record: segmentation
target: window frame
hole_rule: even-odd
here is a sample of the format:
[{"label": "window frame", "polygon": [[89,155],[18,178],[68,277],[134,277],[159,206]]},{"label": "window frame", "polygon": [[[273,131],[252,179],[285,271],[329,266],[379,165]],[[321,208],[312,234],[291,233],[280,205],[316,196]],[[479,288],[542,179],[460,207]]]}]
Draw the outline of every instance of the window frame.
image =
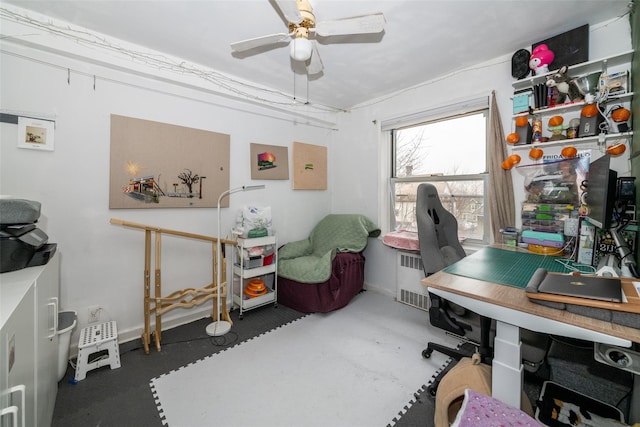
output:
[{"label": "window frame", "polygon": [[397,183],[429,183],[459,181],[478,181],[482,183],[483,193],[483,238],[469,238],[464,242],[483,245],[488,244],[491,236],[490,225],[490,212],[488,208],[489,174],[487,170],[476,174],[450,175],[414,175],[406,177],[396,177],[396,133],[400,130],[463,117],[480,113],[484,114],[486,122],[485,131],[485,169],[487,169],[489,158],[489,112],[488,98],[482,98],[481,100],[473,101],[462,104],[442,107],[431,113],[427,112],[410,115],[405,122],[401,119],[393,119],[393,125],[388,124],[384,130],[388,131],[390,146],[389,196],[388,212],[390,229],[395,230],[397,226],[396,221],[396,196],[395,192]]}]

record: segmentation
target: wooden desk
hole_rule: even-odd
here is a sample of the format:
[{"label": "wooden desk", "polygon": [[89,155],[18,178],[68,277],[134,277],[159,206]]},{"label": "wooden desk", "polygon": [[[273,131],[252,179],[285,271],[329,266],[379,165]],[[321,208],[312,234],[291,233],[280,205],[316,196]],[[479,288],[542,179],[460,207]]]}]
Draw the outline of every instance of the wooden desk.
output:
[{"label": "wooden desk", "polygon": [[535,331],[625,347],[630,347],[633,342],[640,342],[640,330],[548,307],[531,302],[521,288],[455,275],[442,271],[425,278],[421,282],[430,292],[479,314],[496,320],[496,331],[492,374],[493,396],[515,407],[520,407],[520,390],[522,390],[523,374],[520,347],[520,327]]}]

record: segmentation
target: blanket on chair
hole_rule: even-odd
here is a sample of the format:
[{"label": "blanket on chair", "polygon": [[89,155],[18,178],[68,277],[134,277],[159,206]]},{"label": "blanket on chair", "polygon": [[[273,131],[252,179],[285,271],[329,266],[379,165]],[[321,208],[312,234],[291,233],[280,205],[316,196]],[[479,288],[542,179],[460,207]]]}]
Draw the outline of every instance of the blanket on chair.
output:
[{"label": "blanket on chair", "polygon": [[356,214],[329,214],[317,224],[307,239],[289,243],[280,248],[278,255],[278,276],[304,283],[320,283],[328,280],[331,274],[331,264],[337,252],[360,252],[365,249],[368,237],[376,237],[380,235],[380,229],[365,216]]}]

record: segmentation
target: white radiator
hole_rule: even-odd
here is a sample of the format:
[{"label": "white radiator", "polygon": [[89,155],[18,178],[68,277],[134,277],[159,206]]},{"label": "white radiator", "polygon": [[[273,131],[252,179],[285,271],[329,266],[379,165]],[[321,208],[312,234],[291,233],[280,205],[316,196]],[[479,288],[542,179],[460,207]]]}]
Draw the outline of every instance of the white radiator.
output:
[{"label": "white radiator", "polygon": [[420,283],[425,276],[421,257],[417,254],[399,251],[397,251],[396,274],[396,288],[397,292],[396,299],[400,302],[423,310],[428,311],[429,307],[429,300],[426,287]]}]

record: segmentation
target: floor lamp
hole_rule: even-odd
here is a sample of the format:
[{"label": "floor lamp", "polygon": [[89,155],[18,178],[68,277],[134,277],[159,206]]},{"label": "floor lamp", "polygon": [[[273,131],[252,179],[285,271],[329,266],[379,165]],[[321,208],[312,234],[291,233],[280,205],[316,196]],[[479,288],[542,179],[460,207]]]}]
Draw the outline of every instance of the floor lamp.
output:
[{"label": "floor lamp", "polygon": [[231,189],[224,191],[219,197],[217,203],[217,231],[218,235],[217,246],[217,284],[218,288],[217,293],[217,319],[206,327],[206,333],[211,336],[222,336],[229,332],[231,325],[228,321],[221,320],[221,296],[220,296],[222,280],[222,262],[221,223],[221,202],[224,197],[230,194],[242,191],[247,191],[264,189],[266,185],[254,185],[252,186],[244,186]]}]

